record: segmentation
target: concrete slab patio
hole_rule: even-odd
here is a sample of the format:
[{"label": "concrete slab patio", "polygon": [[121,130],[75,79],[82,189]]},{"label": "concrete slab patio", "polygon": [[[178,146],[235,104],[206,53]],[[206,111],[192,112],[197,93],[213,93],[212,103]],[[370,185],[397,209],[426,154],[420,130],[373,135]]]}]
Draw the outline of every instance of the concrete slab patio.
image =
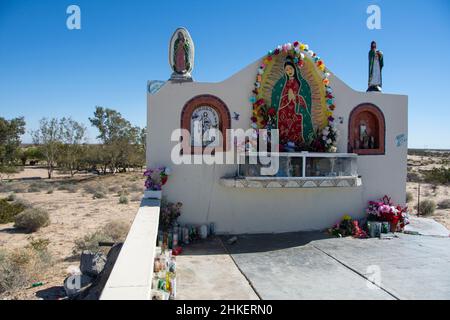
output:
[{"label": "concrete slab patio", "polygon": [[232,259],[226,252],[218,237],[206,241],[202,241],[186,246],[185,250],[182,255],[177,257],[177,300],[255,300],[259,299],[249,283],[236,266]]},{"label": "concrete slab patio", "polygon": [[185,254],[178,259],[179,281],[179,299],[267,299],[285,300],[290,299],[335,299],[339,300],[358,299],[450,299],[450,237],[399,234],[383,239],[330,238],[327,234],[316,232],[302,232],[298,233],[253,235],[240,235],[234,245],[227,244],[228,236],[224,236],[186,247]]}]

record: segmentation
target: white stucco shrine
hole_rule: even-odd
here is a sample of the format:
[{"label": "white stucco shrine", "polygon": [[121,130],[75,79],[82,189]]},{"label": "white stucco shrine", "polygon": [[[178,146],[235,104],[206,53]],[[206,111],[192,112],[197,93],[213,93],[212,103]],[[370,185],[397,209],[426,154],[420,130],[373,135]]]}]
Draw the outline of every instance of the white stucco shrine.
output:
[{"label": "white stucco shrine", "polygon": [[[194,42],[185,28],[176,29],[170,43],[169,60],[173,73],[168,81],[149,81],[147,96],[147,167],[169,166],[172,172],[168,182],[163,188],[163,195],[170,201],[184,203],[180,223],[199,224],[214,222],[218,233],[273,233],[324,229],[334,224],[345,214],[356,218],[364,217],[368,201],[382,198],[387,193],[395,203],[405,204],[407,164],[408,96],[382,93],[378,91],[360,92],[353,90],[327,68],[321,57],[305,44],[297,41],[277,47],[242,70],[219,83],[196,82],[192,77],[194,65]],[[260,141],[256,143],[250,139],[242,144],[229,133],[230,129],[254,130]],[[261,169],[268,157],[278,157],[279,169],[274,174],[263,174]],[[268,154],[261,153],[262,141],[271,147]],[[179,128],[189,133],[192,137],[180,137]],[[207,164],[201,156],[206,153],[211,155]],[[278,130],[278,139],[272,134],[270,130]],[[376,78],[381,79],[382,63]],[[228,156],[234,163],[223,163]],[[373,87],[373,77],[368,84]]]}]

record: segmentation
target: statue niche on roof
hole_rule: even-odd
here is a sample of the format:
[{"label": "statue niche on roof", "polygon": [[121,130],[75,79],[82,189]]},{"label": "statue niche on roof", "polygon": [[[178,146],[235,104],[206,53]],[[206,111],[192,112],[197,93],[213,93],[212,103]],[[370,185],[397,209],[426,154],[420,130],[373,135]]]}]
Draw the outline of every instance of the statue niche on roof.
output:
[{"label": "statue niche on roof", "polygon": [[194,65],[194,44],[190,35],[188,31],[184,28],[178,28],[174,33],[172,37],[170,42],[169,53],[169,63],[173,71],[173,73],[170,79],[172,81],[192,81],[191,73],[193,69]]}]

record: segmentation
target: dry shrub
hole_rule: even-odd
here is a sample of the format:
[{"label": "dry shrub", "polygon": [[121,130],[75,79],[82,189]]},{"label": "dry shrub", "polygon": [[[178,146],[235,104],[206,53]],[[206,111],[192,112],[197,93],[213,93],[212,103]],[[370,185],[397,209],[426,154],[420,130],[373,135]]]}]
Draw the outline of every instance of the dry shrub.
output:
[{"label": "dry shrub", "polygon": [[411,192],[407,192],[406,195],[406,202],[409,203],[413,200],[413,193]]},{"label": "dry shrub", "polygon": [[58,188],[58,190],[62,191],[66,191],[70,193],[76,193],[78,190],[78,186],[77,186],[73,184],[61,184]]},{"label": "dry shrub", "polygon": [[42,209],[34,208],[30,208],[15,216],[14,221],[15,222],[14,227],[23,230],[28,233],[31,233],[39,230],[40,228],[48,226],[50,222],[50,220],[48,212]]},{"label": "dry shrub", "polygon": [[109,193],[110,192],[113,193],[118,193],[121,189],[121,187],[117,185],[115,185],[108,188]]},{"label": "dry shrub", "polygon": [[131,199],[132,202],[136,202],[141,201],[142,197],[142,194],[136,194],[132,196]]},{"label": "dry shrub", "polygon": [[107,189],[102,184],[98,183],[90,183],[92,184],[87,184],[84,186],[84,190],[88,193],[93,195],[98,192],[101,193],[105,194],[107,193]]},{"label": "dry shrub", "polygon": [[129,186],[129,190],[132,192],[143,192],[144,190],[143,184],[132,184]]},{"label": "dry shrub", "polygon": [[100,252],[106,253],[107,249],[101,248],[99,245],[100,242],[108,242],[115,243],[124,241],[129,230],[129,224],[124,221],[111,221],[101,228],[92,233],[87,234],[82,238],[75,240],[75,246],[73,250],[73,254],[79,254],[83,251]]},{"label": "dry shrub", "polygon": [[427,215],[432,215],[435,211],[436,207],[436,203],[434,201],[430,200],[424,200],[420,202],[420,210],[419,214],[422,215],[429,216]]},{"label": "dry shrub", "polygon": [[40,182],[34,182],[30,184],[27,191],[30,193],[38,193],[42,191],[44,189],[46,189],[46,185],[44,183]]},{"label": "dry shrub", "polygon": [[10,188],[10,192],[11,191],[15,193],[26,193],[28,191],[28,187],[26,185],[20,184],[15,184]]},{"label": "dry shrub", "polygon": [[442,201],[439,204],[439,208],[442,209],[450,209],[450,199],[446,199]]},{"label": "dry shrub", "polygon": [[130,226],[126,221],[120,220],[114,220],[116,221],[111,221],[106,224],[103,228],[104,233],[110,237],[115,242],[123,242],[125,239],[128,233]]},{"label": "dry shrub", "polygon": [[0,250],[0,294],[7,292],[13,292],[23,288],[30,287],[33,282],[37,282],[42,273],[49,267],[52,261],[51,257],[46,248],[41,247],[36,249],[31,246],[26,246],[28,247],[8,251],[4,250]]},{"label": "dry shrub", "polygon": [[13,203],[9,203],[7,199],[1,199],[0,202],[0,224],[4,224],[12,222],[14,222],[14,218],[23,211],[24,211],[26,207],[19,202]]}]

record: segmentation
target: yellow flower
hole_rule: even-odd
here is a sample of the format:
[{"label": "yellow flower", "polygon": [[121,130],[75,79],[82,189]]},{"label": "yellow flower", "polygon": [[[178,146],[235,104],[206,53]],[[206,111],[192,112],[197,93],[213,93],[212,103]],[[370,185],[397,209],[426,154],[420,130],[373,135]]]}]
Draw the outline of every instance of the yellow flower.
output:
[{"label": "yellow flower", "polygon": [[352,217],[348,215],[345,215],[343,218],[344,221],[351,221],[352,219]]}]

